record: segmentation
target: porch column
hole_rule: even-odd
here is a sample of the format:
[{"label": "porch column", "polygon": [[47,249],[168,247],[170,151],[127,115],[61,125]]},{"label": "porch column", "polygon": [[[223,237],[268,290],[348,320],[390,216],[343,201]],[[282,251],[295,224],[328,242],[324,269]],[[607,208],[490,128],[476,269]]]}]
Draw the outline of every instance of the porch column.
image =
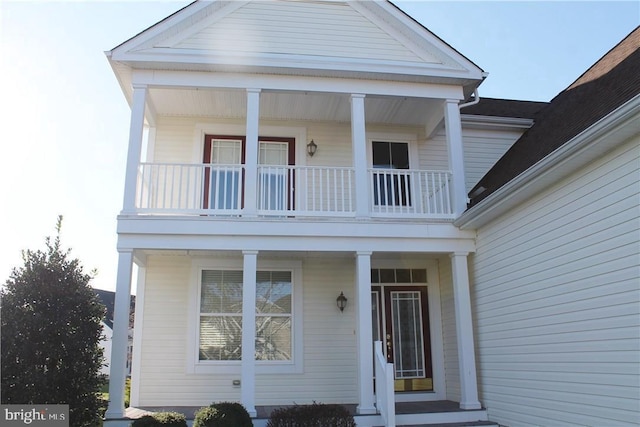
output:
[{"label": "porch column", "polygon": [[373,388],[373,350],[371,290],[371,252],[357,252],[356,257],[356,298],[358,365],[359,393],[359,402],[357,410],[359,414],[375,414],[376,412]]},{"label": "porch column", "polygon": [[460,409],[477,409],[481,408],[478,398],[476,370],[474,344],[469,285],[469,278],[467,260],[468,253],[451,253],[453,279],[454,297],[459,369],[460,373],[460,386],[461,394]]},{"label": "porch column", "polygon": [[245,158],[245,175],[243,216],[250,217],[257,217],[257,192],[258,174],[257,170],[259,145],[258,141],[259,127],[259,115],[260,89],[255,89],[249,88],[247,93],[246,141]]},{"label": "porch column", "polygon": [[257,259],[258,251],[243,251],[243,278],[242,341],[241,372],[241,402],[251,416],[255,417],[257,414],[255,407],[255,346],[256,324],[256,281]]},{"label": "porch column", "polygon": [[147,91],[147,85],[133,85],[133,95],[127,157],[123,207],[123,213],[130,213],[135,211],[135,203],[138,174],[138,170],[141,158],[141,154],[144,124],[145,107]]},{"label": "porch column", "polygon": [[361,94],[351,94],[351,123],[352,139],[353,161],[355,172],[355,192],[356,218],[364,218],[369,217],[369,184],[367,168],[365,116],[364,103],[365,95]]},{"label": "porch column", "polygon": [[114,313],[110,371],[109,388],[109,399],[108,408],[105,415],[107,419],[124,418],[124,391],[126,375],[128,336],[132,268],[133,264],[133,249],[119,251],[116,291],[114,305]]},{"label": "porch column", "polygon": [[464,160],[464,155],[460,114],[458,104],[458,100],[447,99],[445,103],[445,109],[444,113],[446,137],[450,167],[452,174],[452,180],[451,187],[453,213],[457,216],[461,215],[466,210],[467,202],[467,194],[465,181]]}]

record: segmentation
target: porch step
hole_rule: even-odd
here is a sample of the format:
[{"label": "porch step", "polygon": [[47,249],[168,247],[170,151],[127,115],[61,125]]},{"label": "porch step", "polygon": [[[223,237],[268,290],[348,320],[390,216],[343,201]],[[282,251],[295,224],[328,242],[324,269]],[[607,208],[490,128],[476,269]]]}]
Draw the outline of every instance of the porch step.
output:
[{"label": "porch step", "polygon": [[[419,402],[396,402],[396,426],[399,427],[450,427],[479,426],[498,427],[496,423],[489,422],[486,409],[468,410],[460,409],[459,403],[451,401],[423,401]],[[380,415],[354,415],[358,427],[383,427]]]}]

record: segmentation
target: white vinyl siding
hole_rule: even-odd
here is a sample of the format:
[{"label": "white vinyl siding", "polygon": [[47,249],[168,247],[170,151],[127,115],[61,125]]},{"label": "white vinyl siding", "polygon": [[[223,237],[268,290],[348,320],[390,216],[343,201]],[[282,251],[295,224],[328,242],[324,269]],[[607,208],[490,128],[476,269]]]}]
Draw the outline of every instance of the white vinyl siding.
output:
[{"label": "white vinyl siding", "polygon": [[304,373],[287,375],[257,375],[256,380],[256,403],[262,405],[287,405],[317,402],[334,403],[357,402],[357,348],[354,336],[355,320],[355,305],[349,304],[342,314],[336,306],[336,297],[342,292],[350,296],[354,294],[355,262],[353,258],[310,258],[303,261],[304,293],[303,311],[304,315]]},{"label": "white vinyl siding", "polygon": [[465,177],[467,191],[470,191],[489,170],[496,163],[521,135],[521,131],[495,131],[475,130],[463,130]]},{"label": "white vinyl siding", "polygon": [[[306,259],[303,263],[303,291],[304,373],[276,374],[256,374],[256,403],[260,405],[286,405],[317,402],[330,403],[357,402],[357,374],[356,344],[353,333],[355,326],[355,306],[350,303],[342,314],[337,308],[334,300],[341,291],[350,296],[354,295],[355,261],[351,258]],[[144,338],[141,344],[141,376],[139,406],[192,406],[207,405],[216,401],[240,401],[240,388],[232,385],[233,380],[240,379],[240,374],[187,374],[188,321],[190,317],[189,285],[192,279],[191,258],[186,256],[148,256],[144,302]]]},{"label": "white vinyl siding", "polygon": [[640,290],[640,233],[639,212],[640,140],[636,138],[534,197],[513,210],[478,230],[472,289],[477,335],[478,371],[481,402],[488,408],[490,420],[507,425],[636,425],[640,419],[638,403],[640,399]]},{"label": "white vinyl siding", "polygon": [[[281,126],[302,127],[306,129],[307,141],[296,141],[296,150],[303,150],[306,163],[310,166],[327,166],[352,167],[352,152],[351,129],[349,124],[330,122],[318,122],[290,121],[285,122],[271,121],[261,121],[262,126]],[[225,126],[229,124],[239,126],[241,130],[244,124],[237,121],[211,122],[204,118],[163,116],[157,118],[156,137],[153,156],[155,162],[201,163],[203,154],[201,146],[202,142],[195,142],[194,133],[197,126],[203,123],[211,123],[211,129],[215,129],[216,123]],[[374,134],[378,133],[405,135],[409,134],[418,135],[419,162],[412,163],[412,168],[434,170],[448,170],[447,148],[443,136],[424,141],[424,131],[420,127],[404,126],[386,126],[373,124],[367,126],[367,133]],[[306,155],[306,143],[313,139],[318,146],[318,150],[315,156],[311,158]],[[265,135],[275,137],[283,135]]]},{"label": "white vinyl siding", "polygon": [[423,53],[419,56],[352,8],[348,5],[335,2],[301,2],[281,1],[279,2],[255,2],[244,6],[173,46],[179,49],[211,50],[218,52],[226,52],[231,55],[247,54],[286,55],[308,55],[316,57],[333,57],[385,61],[399,61],[413,63],[435,63],[440,61]]}]

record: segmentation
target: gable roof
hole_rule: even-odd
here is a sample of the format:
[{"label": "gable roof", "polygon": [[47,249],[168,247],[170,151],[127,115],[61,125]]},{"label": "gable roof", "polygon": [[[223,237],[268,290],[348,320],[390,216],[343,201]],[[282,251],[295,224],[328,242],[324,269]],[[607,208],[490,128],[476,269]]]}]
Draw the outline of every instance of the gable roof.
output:
[{"label": "gable roof", "polygon": [[471,206],[476,205],[531,167],[618,108],[640,94],[640,27],[638,27],[590,68],[565,90],[560,93],[545,107],[538,113],[535,124],[523,134],[496,164],[487,173],[470,192]]},{"label": "gable roof", "polygon": [[388,1],[298,0],[234,0],[195,1],[106,53],[126,94],[130,89],[130,69],[152,69],[266,73],[393,80],[464,85],[466,96],[484,79],[485,73],[476,65]]}]

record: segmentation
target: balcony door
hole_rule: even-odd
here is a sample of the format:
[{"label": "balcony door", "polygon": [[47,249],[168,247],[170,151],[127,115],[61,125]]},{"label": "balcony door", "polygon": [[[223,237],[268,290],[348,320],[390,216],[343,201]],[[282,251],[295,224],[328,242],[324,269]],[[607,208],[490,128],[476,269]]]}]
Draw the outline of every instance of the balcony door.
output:
[{"label": "balcony door", "polygon": [[[395,378],[394,388],[396,392],[404,392],[429,391],[433,390],[433,382],[427,292],[427,286],[420,285],[383,284],[372,287],[372,305],[373,339],[382,341],[388,363],[393,363]],[[383,274],[391,270],[380,270]]]},{"label": "balcony door", "polygon": [[381,141],[373,140],[372,145],[373,187],[372,186],[374,206],[379,207],[407,207],[412,205],[411,188],[411,184],[410,175],[406,172],[401,172],[401,170],[409,170],[409,144],[406,142],[395,142]]},{"label": "balcony door", "polygon": [[[238,211],[243,207],[244,181],[244,171],[246,143],[246,136],[205,135],[203,162],[212,165],[204,169],[204,183],[203,208],[213,210]],[[293,173],[289,171],[288,165],[295,165],[295,138],[260,137],[258,161],[259,165],[258,184],[258,205],[260,209],[271,210],[284,209],[291,203],[289,196],[293,190]]]}]

